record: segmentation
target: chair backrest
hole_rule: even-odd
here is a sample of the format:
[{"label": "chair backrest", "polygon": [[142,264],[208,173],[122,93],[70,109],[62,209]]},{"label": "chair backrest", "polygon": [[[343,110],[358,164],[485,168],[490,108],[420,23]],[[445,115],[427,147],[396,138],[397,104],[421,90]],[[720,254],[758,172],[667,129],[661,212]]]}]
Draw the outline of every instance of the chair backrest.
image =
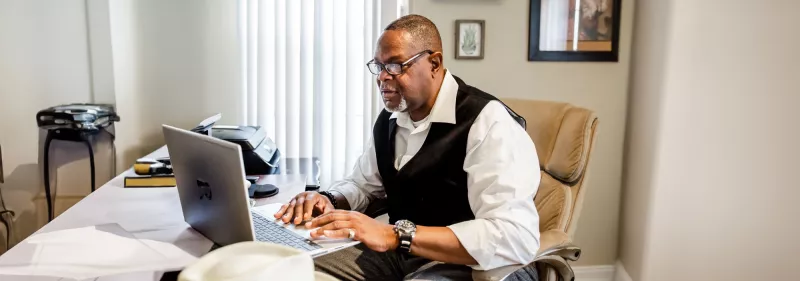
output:
[{"label": "chair backrest", "polygon": [[534,199],[540,216],[540,231],[557,229],[565,232],[570,236],[574,235],[585,192],[584,182],[589,158],[594,142],[598,120],[592,111],[565,103],[535,100],[503,99],[504,103],[515,112],[523,117],[527,122],[526,130],[536,145],[540,165],[541,181],[538,191]]}]

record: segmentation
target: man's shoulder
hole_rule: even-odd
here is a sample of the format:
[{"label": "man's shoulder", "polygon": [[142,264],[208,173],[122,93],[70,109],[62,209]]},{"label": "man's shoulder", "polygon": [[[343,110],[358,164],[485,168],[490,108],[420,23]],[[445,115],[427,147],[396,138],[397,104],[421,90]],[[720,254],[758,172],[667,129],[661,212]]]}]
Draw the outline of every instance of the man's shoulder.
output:
[{"label": "man's shoulder", "polygon": [[455,75],[452,76],[458,84],[458,92],[461,94],[465,94],[471,96],[469,97],[480,99],[485,101],[500,100],[494,96],[476,87],[466,83],[463,79]]},{"label": "man's shoulder", "polygon": [[465,83],[462,79],[454,75],[453,74],[454,79],[459,83],[459,94],[463,95],[467,95],[472,99],[480,100],[485,105],[479,113],[478,116],[480,120],[479,121],[492,123],[499,122],[512,122],[516,124],[524,124],[526,121],[515,112],[508,107],[498,98],[478,88]]}]

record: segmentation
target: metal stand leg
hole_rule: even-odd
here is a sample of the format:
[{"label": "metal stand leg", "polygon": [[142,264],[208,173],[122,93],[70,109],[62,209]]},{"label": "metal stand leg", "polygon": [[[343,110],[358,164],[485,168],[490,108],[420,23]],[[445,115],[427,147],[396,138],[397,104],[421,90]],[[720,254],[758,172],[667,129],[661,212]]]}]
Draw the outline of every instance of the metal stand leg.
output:
[{"label": "metal stand leg", "polygon": [[95,163],[94,154],[91,142],[89,136],[84,136],[85,143],[87,147],[89,152],[90,164],[91,186],[91,192],[94,192],[96,187],[95,182],[96,179],[95,174]]},{"label": "metal stand leg", "polygon": [[49,151],[51,142],[53,138],[52,131],[48,131],[45,141],[44,148],[44,185],[47,204],[48,218],[48,222],[53,220],[52,204],[50,188],[49,160]]}]

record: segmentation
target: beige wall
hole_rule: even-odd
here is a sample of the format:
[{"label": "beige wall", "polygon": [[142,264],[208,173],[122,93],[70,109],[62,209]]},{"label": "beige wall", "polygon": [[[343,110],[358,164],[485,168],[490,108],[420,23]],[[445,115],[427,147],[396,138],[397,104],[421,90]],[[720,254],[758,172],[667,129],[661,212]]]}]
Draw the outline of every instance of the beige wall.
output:
[{"label": "beige wall", "polygon": [[114,74],[115,98],[119,113],[125,123],[118,126],[119,169],[126,169],[138,158],[151,152],[164,144],[161,128],[161,123],[190,129],[204,119],[216,113],[222,113],[223,117],[219,124],[239,124],[244,121],[240,110],[244,102],[241,96],[241,70],[239,61],[236,25],[237,4],[233,1],[192,0],[160,1],[113,1],[109,3],[109,12]]},{"label": "beige wall", "polygon": [[[596,111],[600,121],[597,143],[590,163],[585,202],[575,240],[585,251],[578,265],[612,265],[616,259],[623,145],[626,110],[629,49],[632,17],[632,1],[624,1],[623,8],[620,63],[531,62],[527,61],[529,10],[529,1],[519,0],[472,1],[411,0],[411,12],[426,16],[436,23],[443,38],[446,67],[469,83],[499,97],[508,97],[565,101]],[[454,23],[456,19],[482,19],[486,21],[485,58],[477,61],[454,60]]]},{"label": "beige wall", "polygon": [[660,134],[660,113],[663,97],[663,78],[665,74],[666,62],[664,55],[667,51],[667,40],[670,29],[664,23],[671,14],[671,6],[669,1],[637,2],[632,56],[629,104],[628,125],[626,132],[625,160],[620,231],[620,248],[619,257],[624,264],[629,275],[635,280],[640,280],[642,267],[646,263],[644,249],[647,228],[650,212],[650,201],[653,191],[653,184],[656,173],[656,149]]},{"label": "beige wall", "polygon": [[733,5],[728,1],[674,1],[670,4],[651,2],[639,4],[632,81],[629,150],[624,194],[623,233],[621,241],[621,261],[633,280],[796,280],[800,274],[796,255],[800,250],[800,228],[796,223],[800,208],[796,203],[800,193],[795,175],[800,168],[797,160],[800,155],[800,114],[796,113],[800,98],[797,81],[800,76],[800,56],[796,50],[800,40],[794,24],[800,1],[760,1],[758,5]]},{"label": "beige wall", "polygon": [[[37,126],[35,116],[38,111],[48,107],[60,104],[92,101],[91,83],[87,40],[85,0],[48,1],[42,0],[0,1],[0,121],[0,142],[2,146],[5,183],[0,184],[6,207],[16,212],[11,240],[12,245],[43,225],[42,217],[46,215],[44,205],[36,206],[35,197],[44,192],[39,163],[42,156],[40,152],[44,136]],[[86,148],[82,143],[55,142],[51,146],[51,187],[59,195],[84,195],[90,191],[89,164]],[[96,147],[97,180],[100,185],[110,178],[111,171],[106,164],[110,162],[110,146],[105,136],[100,136],[105,140]],[[5,252],[5,230],[0,228],[0,253]]]}]

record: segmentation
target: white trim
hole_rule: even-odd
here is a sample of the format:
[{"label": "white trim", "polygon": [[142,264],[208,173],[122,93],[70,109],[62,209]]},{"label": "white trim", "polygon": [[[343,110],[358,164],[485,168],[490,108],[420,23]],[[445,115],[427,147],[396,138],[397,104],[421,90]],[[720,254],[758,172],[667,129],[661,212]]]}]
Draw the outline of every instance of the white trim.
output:
[{"label": "white trim", "polygon": [[614,265],[583,266],[574,266],[572,267],[575,274],[575,281],[633,281],[625,269],[621,261],[617,260]]},{"label": "white trim", "polygon": [[613,281],[615,267],[612,265],[601,265],[597,266],[574,266],[573,270],[575,274],[575,281]]},{"label": "white trim", "polygon": [[633,281],[632,279],[625,269],[621,261],[617,260],[615,267],[614,281]]}]

